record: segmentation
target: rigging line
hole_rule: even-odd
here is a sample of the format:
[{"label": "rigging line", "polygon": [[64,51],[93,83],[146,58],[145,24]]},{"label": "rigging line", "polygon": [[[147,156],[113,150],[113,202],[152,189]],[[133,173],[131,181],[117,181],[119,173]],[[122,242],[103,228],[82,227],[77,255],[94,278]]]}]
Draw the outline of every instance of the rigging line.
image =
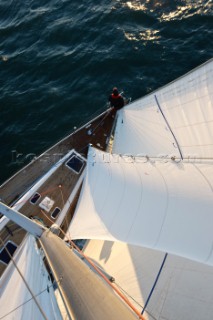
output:
[{"label": "rigging line", "polygon": [[[105,104],[105,105],[98,109],[93,113],[88,116],[90,117],[85,117],[85,120],[80,122],[79,124],[79,128],[80,127],[85,124],[85,121],[89,122],[88,123],[93,121],[94,117],[98,116],[97,117],[101,114],[99,113],[104,113],[104,111],[107,111],[108,103]],[[75,132],[74,130],[73,132]]]},{"label": "rigging line", "polygon": [[118,288],[110,282],[110,281],[99,269],[91,260],[91,259],[86,256],[75,244],[75,243],[71,241],[72,244],[77,250],[88,262],[96,271],[111,287],[119,296],[135,313],[141,320],[145,320],[144,316],[138,311],[124,294],[123,295],[119,289],[118,291]]},{"label": "rigging line", "polygon": [[[57,187],[59,187],[61,195],[63,206],[64,208],[65,204],[64,197],[62,190],[62,185],[61,184]],[[65,219],[67,226],[67,230],[69,226],[67,219],[67,215],[65,215]]]},{"label": "rigging line", "polygon": [[111,112],[111,109],[107,111],[102,120],[98,123],[94,129],[90,129],[88,130],[88,134],[91,135],[96,131],[99,126],[101,126],[104,121]]},{"label": "rigging line", "polygon": [[[17,306],[17,307],[13,309],[9,312],[1,317],[0,320],[4,319],[6,317],[18,309],[26,304],[32,300],[33,300],[33,297],[30,298],[21,304]],[[54,284],[50,285],[48,285],[47,288],[46,288],[35,295],[35,297],[39,296],[40,295],[46,291],[50,288],[54,286]],[[58,283],[62,280],[60,279],[60,280],[54,282],[57,283]]]},{"label": "rigging line", "polygon": [[176,137],[167,119],[162,110],[156,95],[154,95],[156,103],[166,123],[175,141],[179,151],[181,159],[183,160],[183,157],[181,149]]},{"label": "rigging line", "polygon": [[41,314],[45,320],[49,320],[48,319],[45,314],[38,302],[35,295],[34,294],[30,288],[27,282],[21,272],[15,261],[8,250],[6,246],[1,237],[0,236],[0,240],[2,244],[10,258],[18,272],[27,288],[31,295],[40,312],[41,312]]},{"label": "rigging line", "polygon": [[[123,289],[117,282],[114,282],[119,288],[121,290],[131,299],[139,306],[142,308],[143,308],[143,306],[129,294],[128,293],[128,292]],[[147,311],[146,312],[147,314],[155,320],[157,320],[157,319],[154,315],[153,316],[151,312]]]},{"label": "rigging line", "polygon": [[134,297],[130,295],[127,291],[122,288],[121,285],[119,285],[116,281],[114,282],[119,288],[119,289],[123,291],[123,293],[124,293],[130,298],[139,306],[142,308],[144,307],[138,302],[138,301],[134,299]]},{"label": "rigging line", "polygon": [[[90,258],[86,256],[80,248],[70,239],[69,240],[70,244],[75,248],[82,257],[88,262],[90,266],[94,267],[93,268],[107,283],[120,297],[134,312],[141,320],[145,320],[144,316],[138,311],[124,294],[122,294],[116,286],[112,284],[110,280],[106,277],[104,273],[102,273],[100,269],[94,264]],[[59,229],[65,237],[66,236],[67,236],[63,230],[62,230],[59,225]],[[42,213],[50,220],[48,216],[41,210]]]},{"label": "rigging line", "polygon": [[156,286],[162,271],[166,261],[168,254],[169,253],[166,253],[163,260],[159,270],[156,278],[150,292],[148,297],[146,301],[143,309],[141,313],[143,315],[149,302],[152,295]]}]

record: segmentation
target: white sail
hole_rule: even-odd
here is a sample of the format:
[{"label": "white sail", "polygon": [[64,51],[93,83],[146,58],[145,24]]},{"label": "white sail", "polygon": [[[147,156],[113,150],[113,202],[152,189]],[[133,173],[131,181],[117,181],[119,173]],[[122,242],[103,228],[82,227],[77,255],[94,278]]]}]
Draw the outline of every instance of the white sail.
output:
[{"label": "white sail", "polygon": [[212,232],[213,218],[212,210],[213,204],[213,167],[212,162],[200,163],[193,163],[169,161],[152,161],[142,158],[123,157],[106,153],[91,148],[88,159],[87,174],[76,212],[69,229],[68,234],[74,239],[91,239],[116,240],[131,244],[153,248],[209,264],[213,265],[213,236]]},{"label": "white sail", "polygon": [[115,242],[96,240],[90,240],[85,247],[84,253],[92,259],[100,267],[111,276],[115,278],[115,283],[121,291],[125,293],[138,310],[142,310],[151,292],[151,296],[145,311],[145,315],[148,320],[163,320],[167,319],[178,320],[187,320],[191,319],[196,320],[211,320],[213,312],[213,293],[212,289],[213,275],[213,271],[212,267],[172,255],[168,255],[154,291],[152,292],[153,285],[161,267],[165,254],[157,251],[127,244]]},{"label": "white sail", "polygon": [[154,92],[149,95],[134,102],[119,111],[113,148],[113,152],[119,154],[132,154],[130,155],[146,154],[152,157],[164,155],[173,155],[185,158],[191,157],[202,158],[213,158],[213,58],[210,61],[170,84]]},{"label": "white sail", "polygon": [[[24,241],[18,252],[14,258],[18,267],[36,298],[41,308],[44,312],[47,318],[53,320],[53,319],[58,320],[62,319],[60,314],[54,294],[53,287],[43,262],[38,248],[36,244],[35,240],[32,236],[28,236]],[[43,320],[44,318],[32,297],[23,280],[11,260],[0,281],[0,299],[1,303],[0,314],[0,318],[7,320],[11,319],[22,320]]]}]

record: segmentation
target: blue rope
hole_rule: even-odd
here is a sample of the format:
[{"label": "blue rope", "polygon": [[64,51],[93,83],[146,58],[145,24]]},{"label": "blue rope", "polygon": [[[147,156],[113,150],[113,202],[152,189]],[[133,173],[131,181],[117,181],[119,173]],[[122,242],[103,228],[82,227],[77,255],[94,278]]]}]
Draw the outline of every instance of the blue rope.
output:
[{"label": "blue rope", "polygon": [[162,110],[156,95],[154,95],[157,105],[167,125],[171,133],[172,134],[178,148],[180,155],[180,156],[183,161],[183,156],[178,142],[173,131],[172,130],[171,126],[170,126],[168,121],[165,116]]},{"label": "blue rope", "polygon": [[163,268],[166,261],[166,259],[168,255],[168,253],[165,254],[165,255],[162,263],[156,278],[151,290],[145,304],[143,309],[141,313],[143,315],[148,304],[151,297],[156,286],[158,281]]}]

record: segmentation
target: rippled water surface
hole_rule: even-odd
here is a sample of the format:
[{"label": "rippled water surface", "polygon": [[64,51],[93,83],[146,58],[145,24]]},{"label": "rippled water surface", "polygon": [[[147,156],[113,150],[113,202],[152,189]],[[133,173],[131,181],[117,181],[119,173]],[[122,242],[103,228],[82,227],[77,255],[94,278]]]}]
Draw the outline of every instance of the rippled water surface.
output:
[{"label": "rippled water surface", "polygon": [[0,122],[0,133],[1,143],[0,154],[1,174],[1,183],[24,164],[13,163],[13,159],[20,153],[21,162],[28,153],[38,154],[61,138],[93,114],[105,108],[107,98],[113,86],[117,86],[134,100],[187,72],[213,56],[213,8],[212,1],[204,0],[183,0],[105,1],[47,0],[27,1],[1,0],[0,5],[0,77],[1,83],[0,106],[1,113]]}]

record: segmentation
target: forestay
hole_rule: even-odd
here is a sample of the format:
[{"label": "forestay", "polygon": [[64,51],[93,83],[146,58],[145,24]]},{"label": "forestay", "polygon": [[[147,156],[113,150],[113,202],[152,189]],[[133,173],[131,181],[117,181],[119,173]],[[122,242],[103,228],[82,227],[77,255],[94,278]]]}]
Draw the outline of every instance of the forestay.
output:
[{"label": "forestay", "polygon": [[213,58],[210,61],[177,80],[145,97],[138,100],[128,105],[119,111],[113,148],[113,152],[119,154],[125,154],[138,155],[142,153],[154,157],[165,155],[173,155],[185,158],[196,158],[200,159],[207,158],[213,158]]},{"label": "forestay", "polygon": [[170,160],[152,161],[142,158],[124,157],[106,153],[91,148],[89,153],[87,173],[76,212],[68,232],[72,239],[91,239],[118,240],[127,243],[156,249],[189,258],[209,264],[213,264],[213,256],[212,252],[213,238],[212,228],[213,222],[212,208],[213,204],[213,169],[212,162],[196,163],[177,162]]},{"label": "forestay", "polygon": [[[45,267],[35,240],[32,236],[27,236],[24,241],[18,252],[14,258],[18,267],[36,298],[41,308],[48,319],[58,320],[62,319],[57,304],[52,284]],[[30,320],[28,319],[42,320],[44,319],[41,313],[17,270],[11,261],[5,272],[0,280],[0,297],[1,303],[0,314],[0,318],[3,319]]]}]

